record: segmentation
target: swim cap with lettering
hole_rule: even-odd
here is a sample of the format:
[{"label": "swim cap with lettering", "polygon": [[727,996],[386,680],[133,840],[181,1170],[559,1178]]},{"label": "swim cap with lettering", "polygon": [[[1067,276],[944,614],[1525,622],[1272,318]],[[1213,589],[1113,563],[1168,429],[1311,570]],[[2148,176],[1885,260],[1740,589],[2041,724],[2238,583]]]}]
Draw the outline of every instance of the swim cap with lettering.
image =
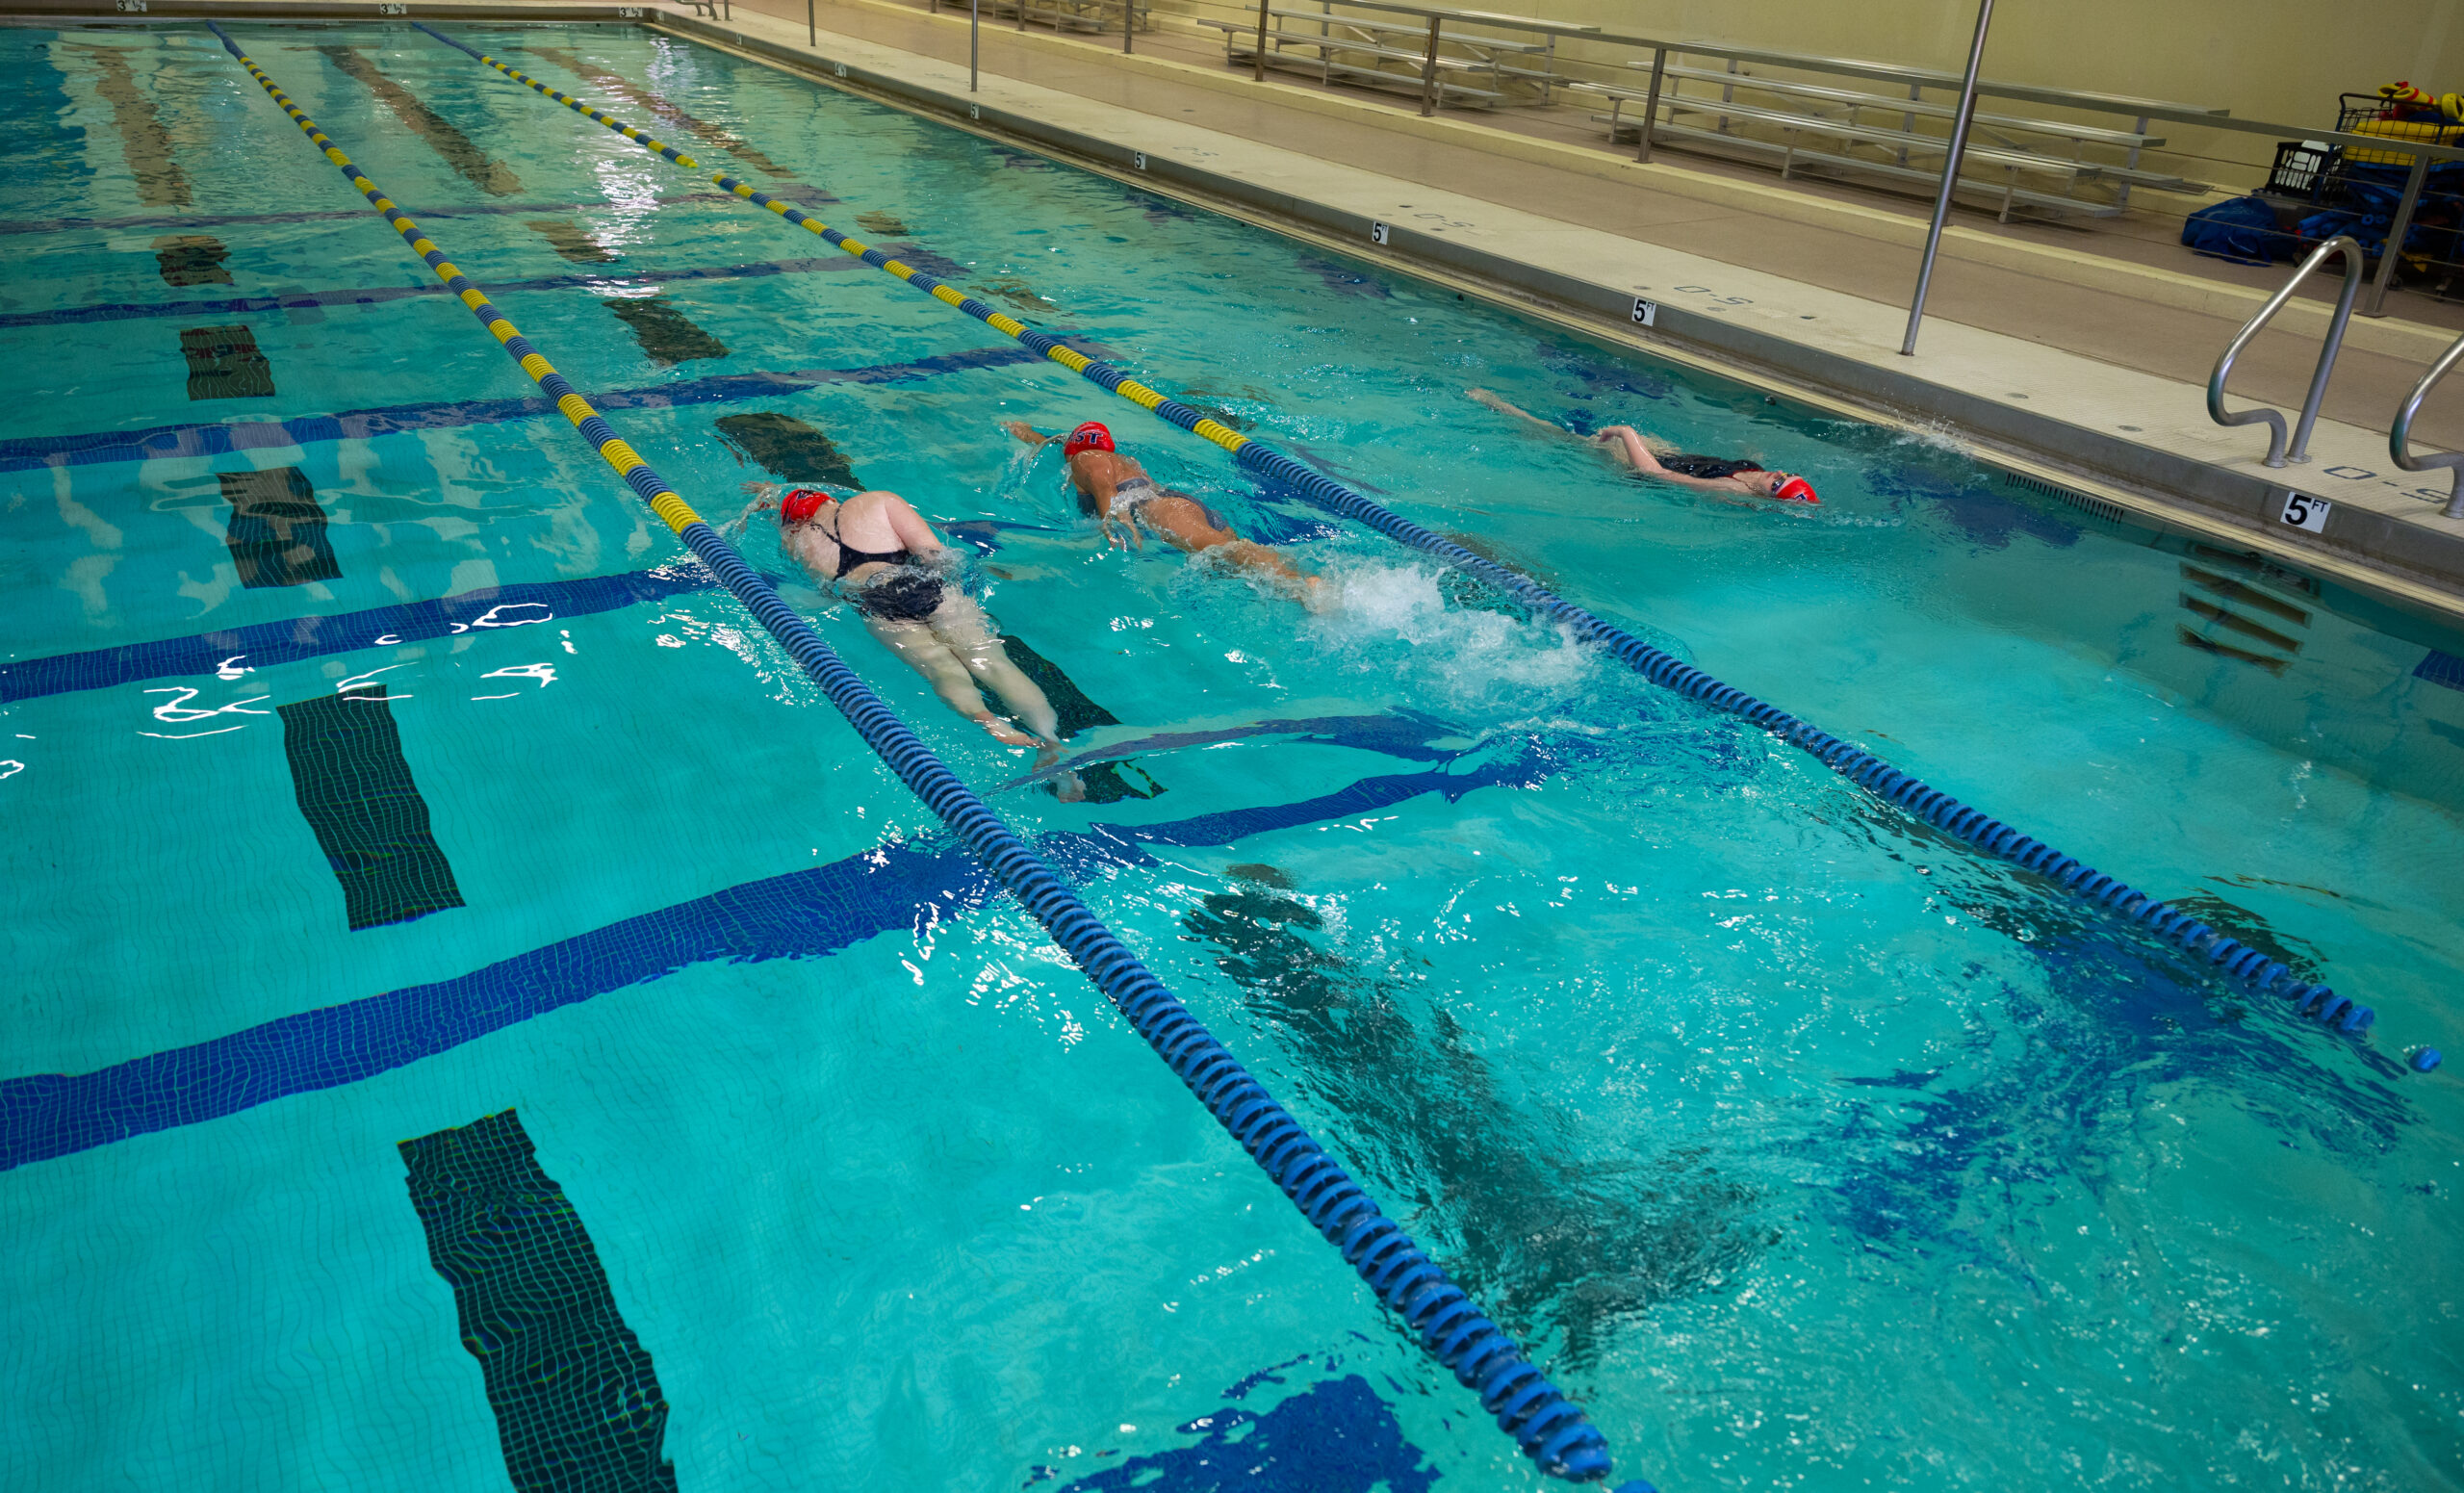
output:
[{"label": "swim cap with lettering", "polygon": [[834,501],[828,493],[810,489],[799,488],[790,491],[783,499],[780,511],[780,521],[783,528],[812,520],[824,503]]}]

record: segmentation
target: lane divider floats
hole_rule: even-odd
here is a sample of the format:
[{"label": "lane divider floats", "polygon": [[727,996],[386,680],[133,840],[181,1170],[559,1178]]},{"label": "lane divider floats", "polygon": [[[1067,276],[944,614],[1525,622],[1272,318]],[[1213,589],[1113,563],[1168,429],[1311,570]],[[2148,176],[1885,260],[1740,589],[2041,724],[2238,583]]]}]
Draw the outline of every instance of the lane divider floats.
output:
[{"label": "lane divider floats", "polygon": [[[1378,1297],[1464,1384],[1544,1472],[1572,1480],[1603,1480],[1613,1470],[1602,1433],[1373,1199],[1135,955],[892,711],[615,430],[449,260],[219,28],[208,22],[228,51],[474,314],[606,462],[770,631],[875,751],[1034,916]],[[1636,1480],[1619,1493],[1652,1493],[1650,1484]]]},{"label": "lane divider floats", "polygon": [[[1867,791],[1971,846],[2053,881],[2058,887],[2140,924],[2260,992],[2280,995],[2294,1012],[2358,1038],[2375,1022],[2376,1013],[2321,985],[2300,981],[2288,966],[2197,920],[2194,916],[2019,832],[1858,747],[1681,661],[1549,591],[1529,578],[1455,545],[1305,466],[950,287],[725,172],[706,172],[707,179],[1005,334],[1099,386],[1229,451],[1240,466],[1303,493],[1322,505],[1496,585],[1609,652],[1655,683],[1743,718],[1808,753]],[[681,167],[701,172],[704,165],[654,137],[422,23],[417,29]]]}]

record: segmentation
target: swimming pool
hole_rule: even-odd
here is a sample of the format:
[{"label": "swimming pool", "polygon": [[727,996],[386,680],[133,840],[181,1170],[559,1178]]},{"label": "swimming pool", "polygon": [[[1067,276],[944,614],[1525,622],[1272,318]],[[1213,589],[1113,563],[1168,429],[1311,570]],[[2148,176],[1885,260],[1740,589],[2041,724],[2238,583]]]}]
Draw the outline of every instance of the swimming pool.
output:
[{"label": "swimming pool", "polygon": [[[2464,642],[2247,556],[2130,530],[2020,488],[1953,444],[1810,415],[714,53],[626,30],[464,31],[526,69],[637,117],[613,78],[702,121],[701,150],[2019,825],[2200,912],[2376,1006],[2360,1047],[2201,974],[1731,721],[1676,702],[1479,589],[1242,476],[1095,391],[408,30],[233,29],[307,109],[714,519],[756,476],[828,476],[899,488],[982,551],[987,605],[1071,684],[1091,745],[1217,738],[1135,753],[1065,805],[808,589],[833,640],[1592,1408],[1628,1474],[1672,1486],[2054,1484],[2447,1486],[2464,1379],[2437,1326],[2451,1313],[2456,1123],[2451,1086],[2403,1074],[2400,1049],[2451,1043]],[[27,1409],[6,1442],[11,1480],[495,1485],[518,1419],[459,1342],[434,1152],[397,1145],[513,1110],[654,1368],[679,1486],[1525,1487],[1537,1480],[816,695],[534,395],[202,31],[8,32],[26,166],[7,189],[5,308],[21,394],[0,458],[13,540],[7,696],[13,941],[25,971],[5,1075],[124,1073],[91,1117],[11,1090],[7,1375]],[[1204,495],[1343,586],[1340,613],[1315,618],[1161,553],[1108,553],[998,428],[1110,419],[1164,479]],[[1737,510],[1639,486],[1462,398],[1466,387],[1812,475],[1821,508]],[[320,843],[351,827],[332,761],[424,804],[433,847],[374,874]],[[287,1047],[298,1014],[361,1001],[320,1064]]]}]

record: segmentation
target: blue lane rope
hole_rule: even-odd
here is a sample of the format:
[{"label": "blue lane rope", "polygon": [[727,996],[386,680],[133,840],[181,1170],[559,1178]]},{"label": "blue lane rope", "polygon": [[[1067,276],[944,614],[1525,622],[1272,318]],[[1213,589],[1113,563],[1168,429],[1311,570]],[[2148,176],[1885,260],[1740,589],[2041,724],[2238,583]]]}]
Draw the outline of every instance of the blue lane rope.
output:
[{"label": "blue lane rope", "polygon": [[[1867,752],[1676,658],[1546,589],[1529,578],[1453,544],[1273,449],[1246,438],[1098,360],[1091,359],[925,273],[828,226],[809,215],[723,172],[709,172],[708,179],[1019,342],[1094,383],[1228,450],[1242,467],[1293,488],[1333,510],[1502,589],[1612,654],[1653,682],[1745,719],[1809,754],[1877,797],[1976,848],[2049,879],[2062,888],[2137,922],[2260,992],[2281,995],[2295,1011],[2348,1036],[2360,1037],[2375,1022],[2376,1013],[2323,986],[2296,979],[2290,968],[2171,906],[1996,820]],[[641,131],[423,24],[415,28],[682,167],[700,171],[704,165]]]},{"label": "blue lane rope", "polygon": [[[223,45],[479,320],[599,452],[788,652],[871,747],[1045,928],[1164,1061],[1390,1309],[1401,1318],[1545,1473],[1578,1482],[1604,1479],[1613,1470],[1603,1434],[1378,1205],[1134,954],[868,687],[726,540],[698,516],[446,257],[220,29],[207,22]],[[1650,1483],[1634,1480],[1618,1493],[1653,1493]]]}]

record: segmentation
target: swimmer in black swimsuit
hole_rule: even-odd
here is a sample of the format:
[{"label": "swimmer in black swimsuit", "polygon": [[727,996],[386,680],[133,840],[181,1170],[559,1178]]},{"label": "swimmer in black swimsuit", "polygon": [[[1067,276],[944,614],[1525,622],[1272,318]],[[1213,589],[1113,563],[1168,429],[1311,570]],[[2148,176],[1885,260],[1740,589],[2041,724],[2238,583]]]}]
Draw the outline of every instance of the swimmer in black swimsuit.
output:
[{"label": "swimmer in black swimsuit", "polygon": [[[901,497],[886,491],[866,491],[841,501],[812,489],[793,489],[777,499],[783,545],[816,580],[834,587],[858,608],[873,635],[929,682],[945,704],[1007,744],[1055,752],[1058,744],[1057,714],[1040,689],[1012,663],[991,622],[977,604],[945,579],[959,558]],[[1033,734],[986,709],[977,683],[990,689]],[[759,496],[753,512],[772,506],[772,484],[751,483],[747,488]]]},{"label": "swimmer in black swimsuit", "polygon": [[[1699,490],[1815,504],[1819,501],[1811,485],[1803,477],[1790,473],[1770,471],[1754,462],[1675,452],[1626,425],[1604,427],[1587,440],[1605,449],[1604,453],[1642,475]],[[1586,439],[1566,428],[1529,414],[1484,389],[1466,391],[1471,399],[1500,412],[1520,418],[1548,432],[1576,439]]]},{"label": "swimmer in black swimsuit", "polygon": [[1135,458],[1116,450],[1112,433],[1101,423],[1085,422],[1065,438],[1043,435],[1020,421],[1005,426],[1015,438],[1035,449],[1059,440],[1083,513],[1095,518],[1113,543],[1142,549],[1142,529],[1151,529],[1185,552],[1198,554],[1220,547],[1227,562],[1259,576],[1281,592],[1318,609],[1327,604],[1322,579],[1303,574],[1272,549],[1240,538],[1219,517],[1190,495],[1159,486]]}]

